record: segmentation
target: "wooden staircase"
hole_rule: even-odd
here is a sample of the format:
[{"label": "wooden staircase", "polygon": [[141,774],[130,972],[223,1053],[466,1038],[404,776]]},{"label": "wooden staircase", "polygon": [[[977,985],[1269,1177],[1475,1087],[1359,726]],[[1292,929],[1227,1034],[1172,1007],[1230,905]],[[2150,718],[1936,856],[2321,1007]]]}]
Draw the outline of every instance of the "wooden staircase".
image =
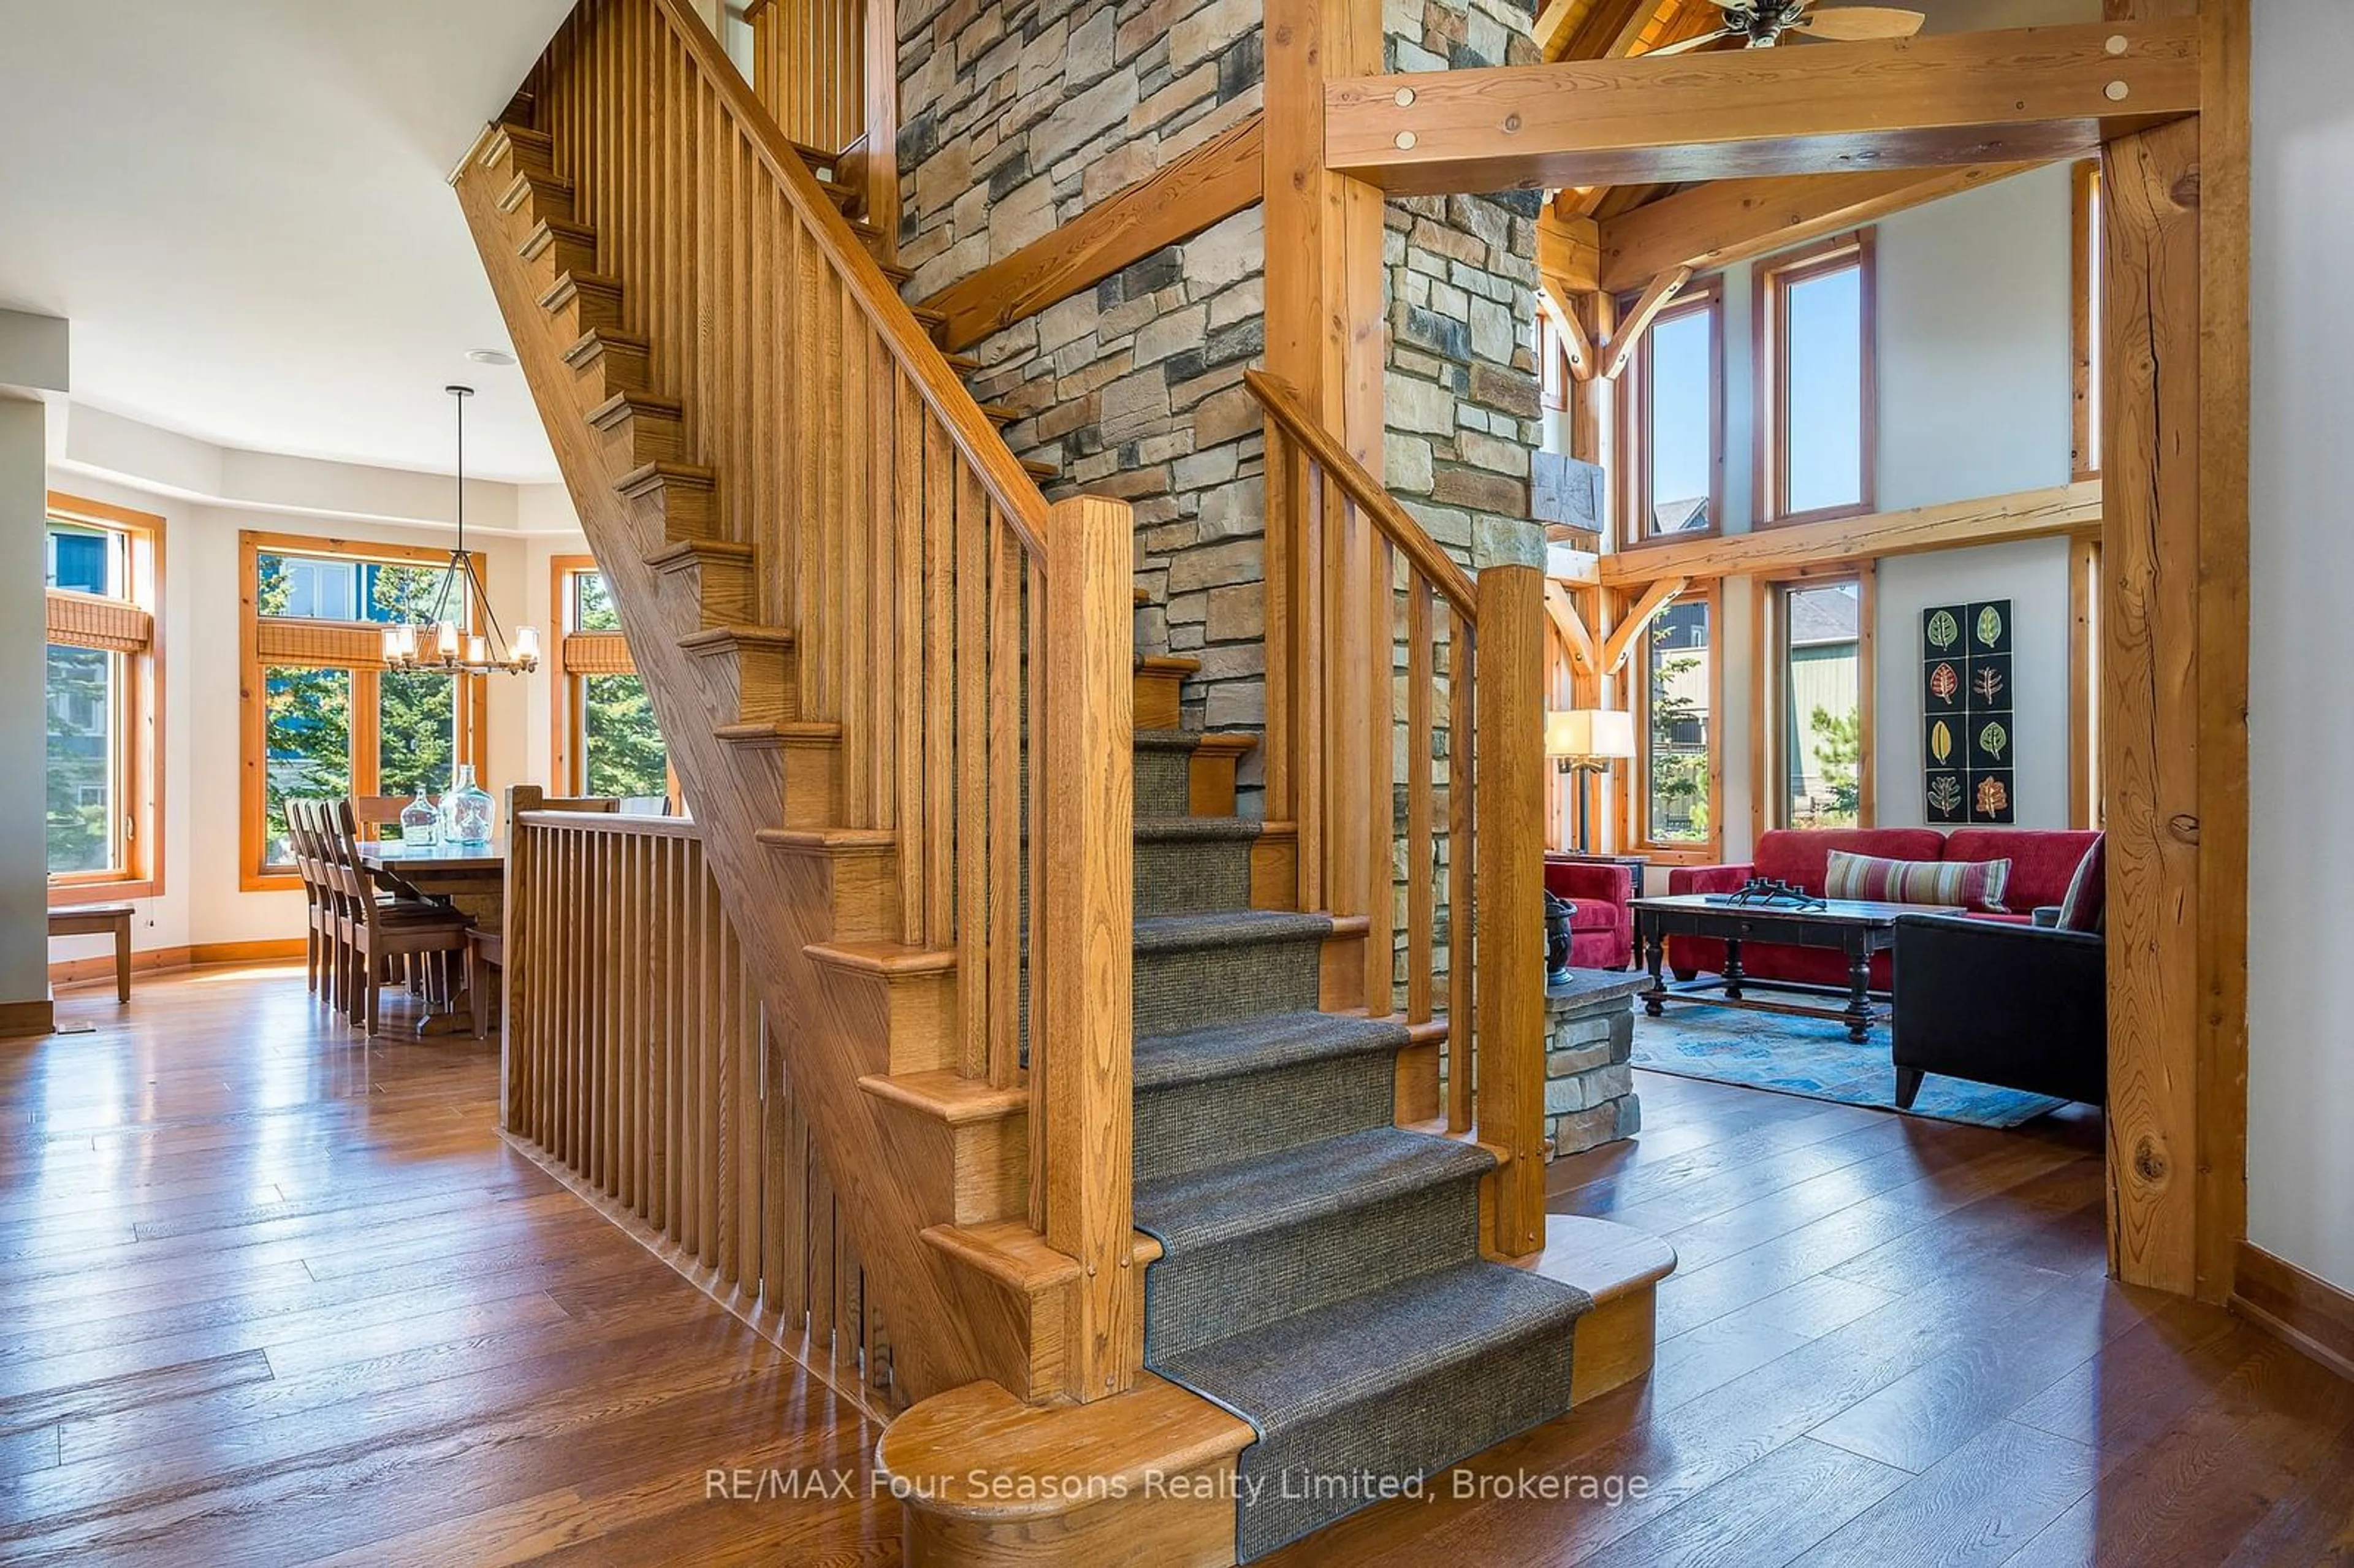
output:
[{"label": "wooden staircase", "polygon": [[[1128,508],[1087,497],[1050,506],[996,432],[1011,413],[977,405],[875,248],[883,244],[827,154],[788,142],[684,0],[583,0],[501,122],[488,128],[454,184],[700,831],[705,857],[768,1016],[769,1082],[791,1082],[890,1328],[895,1396],[914,1405],[889,1432],[882,1464],[908,1478],[1072,1465],[1232,1476],[1250,1426],[1144,1370],[1143,1277],[1161,1247],[1131,1224],[1134,748],[1144,733],[1177,731],[1188,659],[1134,657]],[[1320,1005],[1371,1019],[1392,1015],[1388,764],[1353,779],[1352,752],[1391,725],[1389,646],[1352,633],[1358,662],[1320,658],[1299,598],[1324,569],[1299,497],[1349,490],[1385,567],[1397,549],[1427,632],[1437,556],[1455,620],[1455,906],[1466,1017],[1439,1012],[1430,887],[1409,898],[1397,1118],[1483,1147],[1499,1170],[1481,1188],[1485,1250],[1590,1293],[1575,1369],[1580,1399],[1648,1369],[1651,1286],[1673,1261],[1659,1245],[1593,1222],[1544,1224],[1540,1038],[1530,1031],[1536,940],[1483,945],[1476,1103],[1469,1008],[1476,811],[1470,770],[1474,616],[1467,583],[1373,486],[1270,408],[1270,474],[1299,458],[1298,489],[1271,483],[1270,539],[1304,537],[1305,548],[1270,549],[1270,622],[1300,641],[1270,647],[1269,814],[1249,855],[1253,907],[1331,912]],[[1092,1496],[1004,1504],[948,1486],[910,1501],[910,1561],[1108,1560],[1232,1561],[1235,1514]],[[1232,816],[1246,736],[1191,743],[1183,790],[1192,817]],[[1480,763],[1503,779],[1538,761],[1506,683],[1481,689]],[[1539,847],[1498,832],[1479,845],[1499,868],[1498,907],[1526,898]],[[1438,673],[1427,646],[1410,662],[1410,735],[1428,758]],[[1432,779],[1406,780],[1426,862],[1433,826]],[[1481,631],[1481,670],[1516,671],[1509,635]],[[1479,612],[1504,620],[1511,572],[1481,579]],[[765,1309],[758,1280],[737,1279],[748,1313]]]}]

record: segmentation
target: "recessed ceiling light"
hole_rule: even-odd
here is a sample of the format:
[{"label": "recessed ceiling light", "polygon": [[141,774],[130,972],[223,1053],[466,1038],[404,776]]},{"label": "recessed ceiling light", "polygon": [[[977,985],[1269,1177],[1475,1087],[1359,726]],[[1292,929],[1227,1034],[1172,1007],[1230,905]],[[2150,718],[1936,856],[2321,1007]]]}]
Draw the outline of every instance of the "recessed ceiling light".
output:
[{"label": "recessed ceiling light", "polygon": [[487,366],[514,366],[516,362],[515,356],[508,352],[493,349],[478,349],[468,353],[466,356],[470,361]]}]

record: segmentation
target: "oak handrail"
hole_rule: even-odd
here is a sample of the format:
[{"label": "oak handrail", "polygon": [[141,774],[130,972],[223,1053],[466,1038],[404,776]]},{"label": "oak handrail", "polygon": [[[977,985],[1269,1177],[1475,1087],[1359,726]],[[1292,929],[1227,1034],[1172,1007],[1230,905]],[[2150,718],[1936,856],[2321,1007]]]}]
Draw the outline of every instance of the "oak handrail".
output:
[{"label": "oak handrail", "polygon": [[945,426],[959,451],[1013,523],[1027,551],[1044,560],[1048,505],[1042,493],[987,421],[954,371],[821,188],[811,172],[688,0],[652,0],[745,134],[759,160],[782,187],[801,220],[816,235],[831,264],[896,361],[916,385],[928,410]]},{"label": "oak handrail", "polygon": [[1420,573],[1433,582],[1458,614],[1477,626],[1478,597],[1470,577],[1445,554],[1433,538],[1315,418],[1299,390],[1284,379],[1256,368],[1245,371],[1245,382],[1267,415],[1320,465]]}]

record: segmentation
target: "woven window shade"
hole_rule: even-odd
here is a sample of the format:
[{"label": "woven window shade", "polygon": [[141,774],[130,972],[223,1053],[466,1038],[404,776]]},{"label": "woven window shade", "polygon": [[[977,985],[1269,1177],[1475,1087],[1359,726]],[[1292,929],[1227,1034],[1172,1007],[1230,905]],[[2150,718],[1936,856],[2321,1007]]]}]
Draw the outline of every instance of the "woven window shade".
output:
[{"label": "woven window shade", "polygon": [[47,631],[48,642],[125,652],[142,652],[150,647],[153,640],[153,617],[149,612],[127,603],[51,590],[47,594]]},{"label": "woven window shade", "polygon": [[634,674],[634,665],[623,636],[616,632],[578,632],[566,635],[562,642],[562,667],[567,675]]},{"label": "woven window shade", "polygon": [[256,653],[264,664],[321,665],[365,668],[383,668],[381,627],[260,618],[256,628]]}]

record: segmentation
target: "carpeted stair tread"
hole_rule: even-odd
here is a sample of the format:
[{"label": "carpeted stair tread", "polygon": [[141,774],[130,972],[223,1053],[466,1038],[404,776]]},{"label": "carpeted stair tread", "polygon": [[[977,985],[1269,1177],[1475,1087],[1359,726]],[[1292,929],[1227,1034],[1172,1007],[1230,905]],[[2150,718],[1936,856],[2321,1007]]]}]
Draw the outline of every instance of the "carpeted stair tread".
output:
[{"label": "carpeted stair tread", "polygon": [[1331,934],[1335,924],[1329,915],[1271,911],[1236,910],[1205,914],[1155,916],[1134,922],[1134,951],[1140,955],[1323,939]]},{"label": "carpeted stair tread", "polygon": [[1267,1015],[1177,1033],[1138,1038],[1133,1051],[1133,1083],[1138,1092],[1250,1075],[1322,1061],[1399,1051],[1410,1043],[1410,1033],[1401,1023],[1339,1014],[1295,1012]]},{"label": "carpeted stair tread", "polygon": [[1477,1146],[1394,1128],[1371,1128],[1139,1186],[1134,1194],[1135,1225],[1162,1242],[1167,1255],[1299,1225],[1329,1216],[1371,1209],[1435,1185],[1479,1178],[1495,1167],[1494,1156]]},{"label": "carpeted stair tread", "polygon": [[[1314,1421],[1343,1418],[1349,1407],[1412,1384],[1474,1366],[1513,1341],[1533,1335],[1570,1335],[1575,1321],[1593,1305],[1585,1293],[1527,1270],[1485,1262],[1470,1262],[1204,1345],[1170,1359],[1152,1370],[1244,1414],[1266,1440]],[[1433,1461],[1442,1465],[1459,1456],[1445,1454]]]},{"label": "carpeted stair tread", "polygon": [[1258,838],[1264,826],[1257,821],[1230,816],[1187,816],[1137,819],[1133,826],[1133,839],[1140,843],[1170,842],[1246,842]]},{"label": "carpeted stair tread", "polygon": [[1202,732],[1182,729],[1138,729],[1133,732],[1133,745],[1136,749],[1191,753],[1198,748],[1203,739]]}]

